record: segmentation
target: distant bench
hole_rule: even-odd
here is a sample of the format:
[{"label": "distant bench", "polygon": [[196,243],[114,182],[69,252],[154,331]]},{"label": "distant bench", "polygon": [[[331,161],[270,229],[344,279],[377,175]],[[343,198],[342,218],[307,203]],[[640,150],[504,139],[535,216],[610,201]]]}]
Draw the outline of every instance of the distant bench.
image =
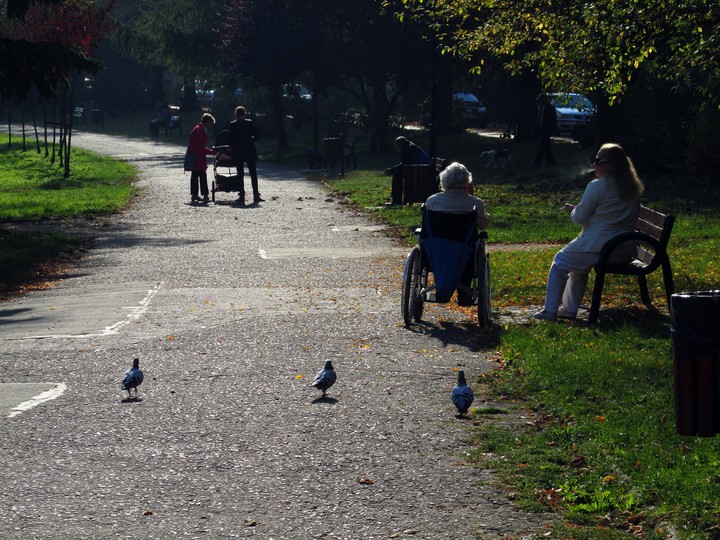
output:
[{"label": "distant bench", "polygon": [[[606,274],[612,274],[633,275],[637,277],[642,301],[647,305],[651,305],[651,300],[649,295],[646,277],[658,268],[662,268],[665,291],[669,308],[674,288],[673,278],[667,248],[668,243],[675,220],[675,216],[662,214],[645,206],[641,206],[639,214],[634,231],[621,234],[609,240],[604,246],[600,254],[600,258],[595,267],[596,275],[589,318],[589,324],[595,324],[598,318],[603,288]],[[635,241],[638,246],[637,256],[630,262],[626,264],[614,264],[609,261],[615,249],[621,244],[628,241]]]},{"label": "distant bench", "polygon": [[182,117],[179,115],[172,115],[165,119],[155,119],[149,122],[149,129],[152,136],[157,139],[160,135],[160,130],[164,127],[166,136],[174,134],[174,130],[177,129],[182,136]]},{"label": "distant bench", "polygon": [[176,128],[181,136],[182,134],[182,117],[179,115],[172,115],[168,121],[166,125],[166,137],[169,133],[171,136]]}]

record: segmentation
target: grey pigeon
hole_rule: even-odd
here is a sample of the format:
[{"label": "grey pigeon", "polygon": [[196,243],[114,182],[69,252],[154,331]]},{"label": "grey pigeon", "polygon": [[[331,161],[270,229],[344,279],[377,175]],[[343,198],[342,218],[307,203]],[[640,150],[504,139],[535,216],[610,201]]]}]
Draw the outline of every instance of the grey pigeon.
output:
[{"label": "grey pigeon", "polygon": [[135,397],[137,397],[138,393],[137,387],[143,382],[144,376],[139,367],[139,358],[133,358],[133,366],[125,374],[122,383],[122,389],[128,391],[129,398],[132,395],[131,390],[135,389]]},{"label": "grey pigeon", "polygon": [[318,372],[310,386],[314,386],[323,392],[322,397],[326,397],[327,390],[336,382],[337,376],[331,361],[326,361],[323,369]]},{"label": "grey pigeon", "polygon": [[456,386],[453,387],[451,396],[454,404],[461,416],[467,414],[471,405],[474,400],[474,394],[472,388],[467,383],[464,371],[460,370],[458,373],[458,380]]}]

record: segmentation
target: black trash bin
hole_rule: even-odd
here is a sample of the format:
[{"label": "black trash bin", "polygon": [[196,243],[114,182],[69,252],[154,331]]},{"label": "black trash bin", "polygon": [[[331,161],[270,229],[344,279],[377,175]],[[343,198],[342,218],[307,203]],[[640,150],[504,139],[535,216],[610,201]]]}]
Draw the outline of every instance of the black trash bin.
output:
[{"label": "black trash bin", "polygon": [[672,339],[676,425],[676,432],[681,435],[712,436],[720,432],[720,290],[673,294],[671,298],[671,335]]}]

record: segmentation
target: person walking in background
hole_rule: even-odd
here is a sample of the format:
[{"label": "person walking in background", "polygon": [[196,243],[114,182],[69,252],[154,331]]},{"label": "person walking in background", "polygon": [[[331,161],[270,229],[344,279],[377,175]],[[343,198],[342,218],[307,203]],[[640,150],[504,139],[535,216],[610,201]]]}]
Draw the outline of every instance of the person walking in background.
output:
[{"label": "person walking in background", "polygon": [[551,136],[557,134],[557,113],[548,95],[544,93],[540,93],[536,99],[538,106],[538,113],[536,126],[536,130],[539,136],[539,144],[536,152],[534,164],[539,167],[544,159],[548,165],[556,165],[551,142]]},{"label": "person walking in background", "polygon": [[235,110],[235,120],[231,122],[228,129],[229,133],[229,141],[231,149],[231,156],[236,166],[239,179],[240,187],[238,202],[243,205],[245,204],[244,175],[244,163],[247,163],[248,170],[251,180],[253,195],[253,205],[264,201],[259,193],[256,165],[258,157],[255,143],[259,138],[256,128],[252,120],[246,117],[246,109],[242,106],[238,106]]},{"label": "person walking in background", "polygon": [[[191,197],[191,203],[209,202],[209,193],[207,177],[207,168],[208,168],[206,156],[214,154],[214,149],[207,147],[208,135],[208,131],[215,122],[214,116],[207,114],[203,114],[200,121],[192,130],[190,134],[186,155],[185,171],[191,171],[190,185]],[[202,199],[198,196],[199,192],[203,195]]]},{"label": "person walking in background", "polygon": [[[600,253],[605,242],[621,233],[633,231],[640,208],[640,200],[644,187],[637,175],[633,163],[620,146],[612,143],[602,145],[593,162],[596,178],[589,183],[578,205],[565,204],[565,210],[569,212],[573,222],[582,226],[580,234],[556,254],[549,271],[544,309],[533,316],[539,320],[554,320],[558,317],[574,319],[585,291],[590,269],[598,262]],[[611,262],[623,264],[630,261],[637,253],[637,244],[631,240],[617,250],[618,256]]]},{"label": "person walking in background", "polygon": [[395,148],[401,155],[401,162],[393,167],[384,170],[385,175],[392,176],[391,193],[391,204],[396,205],[401,205],[403,198],[403,179],[404,165],[430,164],[430,159],[426,151],[403,136],[398,136],[395,141]]}]

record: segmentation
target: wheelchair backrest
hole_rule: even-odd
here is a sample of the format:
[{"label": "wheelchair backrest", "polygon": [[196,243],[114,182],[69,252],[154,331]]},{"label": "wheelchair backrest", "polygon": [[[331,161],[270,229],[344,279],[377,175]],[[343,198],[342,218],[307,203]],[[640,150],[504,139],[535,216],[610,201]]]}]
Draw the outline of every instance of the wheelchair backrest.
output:
[{"label": "wheelchair backrest", "polygon": [[421,250],[430,269],[433,273],[436,290],[436,298],[440,298],[444,301],[448,301],[454,292],[466,266],[475,249],[475,242],[478,236],[476,212],[455,213],[430,211],[423,205],[423,221],[420,237]]},{"label": "wheelchair backrest", "polygon": [[421,238],[436,237],[467,243],[474,241],[477,237],[477,214],[474,210],[470,212],[460,213],[454,213],[434,211],[429,210],[423,206],[423,218],[421,230]]}]

